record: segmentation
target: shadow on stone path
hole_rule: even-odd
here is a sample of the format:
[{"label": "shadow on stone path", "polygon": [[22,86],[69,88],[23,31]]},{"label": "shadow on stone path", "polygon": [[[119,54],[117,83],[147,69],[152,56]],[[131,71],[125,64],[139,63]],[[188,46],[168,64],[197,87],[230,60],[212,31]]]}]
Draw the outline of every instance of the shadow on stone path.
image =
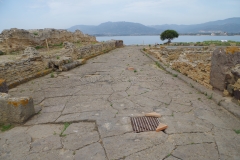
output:
[{"label": "shadow on stone path", "polygon": [[[240,130],[240,121],[228,112],[208,98],[177,78],[158,68],[153,61],[139,51],[140,47],[128,46],[130,47],[120,48],[112,51],[107,54],[96,57],[90,60],[84,65],[67,72],[59,73],[55,78],[51,78],[50,75],[34,80],[10,90],[10,94],[16,96],[32,96],[35,104],[35,109],[40,112],[21,126],[18,126],[6,132],[0,133],[0,159],[13,159],[18,160],[27,159],[55,159],[59,160],[64,159],[81,159],[86,160],[90,159],[101,160],[123,159],[128,160],[158,160],[162,159],[171,160],[181,159],[212,160],[224,159],[229,160],[235,160],[240,159],[240,135],[235,133],[234,130]],[[161,122],[167,124],[168,128],[163,132],[153,132],[133,133],[129,116],[140,116],[153,111],[157,112],[162,115]],[[64,132],[64,127],[67,121],[70,125]],[[128,70],[127,67],[133,67],[135,70]]]}]

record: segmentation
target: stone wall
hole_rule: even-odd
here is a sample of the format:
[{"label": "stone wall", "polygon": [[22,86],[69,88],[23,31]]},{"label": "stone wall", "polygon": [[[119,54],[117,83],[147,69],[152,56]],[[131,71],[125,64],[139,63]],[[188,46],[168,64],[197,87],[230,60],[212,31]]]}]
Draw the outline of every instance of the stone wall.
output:
[{"label": "stone wall", "polygon": [[78,59],[87,59],[100,54],[104,53],[113,49],[115,49],[115,45],[116,41],[109,41],[100,43],[77,48],[72,44],[66,41],[65,49],[60,50],[59,53],[55,54],[52,56],[37,54],[32,47],[32,49],[26,48],[27,53],[30,49],[34,54],[24,54],[21,59],[10,62],[0,63],[0,79],[5,79],[9,88],[12,88],[20,84],[35,78],[45,75],[49,73],[54,69],[63,70],[67,70],[77,66],[84,63],[86,61],[81,61]]},{"label": "stone wall", "polygon": [[94,36],[90,36],[82,33],[81,31],[77,30],[73,33],[66,30],[48,29],[27,30],[21,29],[13,28],[9,30],[4,30],[0,35],[0,52],[2,52],[6,54],[12,52],[24,50],[25,48],[30,46],[32,47],[39,46],[43,46],[59,44],[63,43],[64,41],[75,42],[96,42],[96,38]]}]

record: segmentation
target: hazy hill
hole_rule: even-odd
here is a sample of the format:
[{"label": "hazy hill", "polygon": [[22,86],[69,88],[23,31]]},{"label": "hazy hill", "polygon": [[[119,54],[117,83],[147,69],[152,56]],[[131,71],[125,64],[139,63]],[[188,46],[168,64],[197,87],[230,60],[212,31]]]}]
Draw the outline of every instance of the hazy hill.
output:
[{"label": "hazy hill", "polygon": [[68,30],[70,31],[74,31],[77,29],[81,30],[83,33],[93,35],[150,35],[159,34],[163,31],[167,29],[173,29],[180,33],[202,33],[221,32],[236,33],[240,33],[240,17],[235,17],[237,18],[229,18],[229,19],[213,21],[200,24],[190,25],[180,25],[172,24],[156,25],[146,26],[139,23],[125,22],[106,22],[101,24],[97,26],[89,25],[77,25],[69,28]]},{"label": "hazy hill", "polygon": [[81,30],[84,33],[92,35],[135,35],[154,34],[159,34],[159,29],[157,29],[143,25],[139,23],[125,22],[106,22],[97,26],[77,25],[72,27],[67,30],[71,31],[75,31],[77,29]]},{"label": "hazy hill", "polygon": [[235,33],[239,33],[240,31],[240,17],[236,18],[231,18],[223,20],[213,21],[200,24],[190,25],[174,25],[176,24],[171,25],[167,24],[163,25],[153,25],[148,27],[151,27],[157,29],[163,29],[161,30],[169,29],[173,29],[179,32],[180,33],[191,33],[210,32],[222,32]]}]

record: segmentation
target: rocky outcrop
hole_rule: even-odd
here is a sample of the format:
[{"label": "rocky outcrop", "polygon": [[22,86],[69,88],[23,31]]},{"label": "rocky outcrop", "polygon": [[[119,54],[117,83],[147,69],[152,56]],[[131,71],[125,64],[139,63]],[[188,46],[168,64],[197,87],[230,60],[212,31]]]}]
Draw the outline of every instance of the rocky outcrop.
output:
[{"label": "rocky outcrop", "polygon": [[[210,79],[210,83],[213,87],[222,91],[227,88],[228,85],[230,84],[234,84],[237,80],[238,79],[234,78],[234,75],[238,76],[238,74],[236,71],[238,67],[236,69],[235,66],[239,64],[240,64],[240,52],[236,52],[232,54],[227,54],[227,53],[224,49],[220,48],[221,49],[216,49],[213,53],[211,59],[211,66]],[[232,69],[232,73],[231,71]]]},{"label": "rocky outcrop", "polygon": [[30,46],[33,47],[37,47],[35,46],[42,47],[47,47],[52,45],[61,44],[65,41],[68,41],[73,43],[82,42],[96,42],[96,38],[95,37],[83,34],[81,31],[77,30],[73,33],[66,30],[48,29],[27,30],[21,29],[13,28],[9,30],[4,30],[0,35],[0,52],[2,52],[6,54],[12,52],[24,50],[25,48]]}]

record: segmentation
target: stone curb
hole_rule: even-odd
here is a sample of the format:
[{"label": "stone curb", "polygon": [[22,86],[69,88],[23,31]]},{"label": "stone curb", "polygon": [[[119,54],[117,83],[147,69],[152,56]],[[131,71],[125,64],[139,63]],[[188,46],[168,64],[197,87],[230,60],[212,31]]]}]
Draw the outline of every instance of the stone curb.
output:
[{"label": "stone curb", "polygon": [[224,97],[218,94],[202,85],[196,82],[184,75],[174,70],[173,70],[165,65],[156,58],[153,56],[147,53],[141,49],[139,50],[151,59],[156,63],[158,63],[162,69],[171,74],[176,75],[177,75],[178,78],[182,80],[186,83],[200,92],[204,94],[207,94],[209,99],[211,99],[220,106],[221,106],[225,109],[231,113],[236,117],[239,119],[240,119],[240,107],[237,105],[231,102],[225,102],[225,101]]},{"label": "stone curb", "polygon": [[8,88],[11,89],[19,85],[27,82],[34,79],[44,76],[52,72],[52,69],[45,69],[47,70],[40,71],[36,73],[25,78],[23,78],[19,80],[17,80],[9,84],[8,83]]},{"label": "stone curb", "polygon": [[116,47],[109,50],[99,52],[89,56],[83,58],[86,60],[89,60],[90,59],[98,56],[104,54],[108,53],[113,50],[118,49],[116,48]]}]

